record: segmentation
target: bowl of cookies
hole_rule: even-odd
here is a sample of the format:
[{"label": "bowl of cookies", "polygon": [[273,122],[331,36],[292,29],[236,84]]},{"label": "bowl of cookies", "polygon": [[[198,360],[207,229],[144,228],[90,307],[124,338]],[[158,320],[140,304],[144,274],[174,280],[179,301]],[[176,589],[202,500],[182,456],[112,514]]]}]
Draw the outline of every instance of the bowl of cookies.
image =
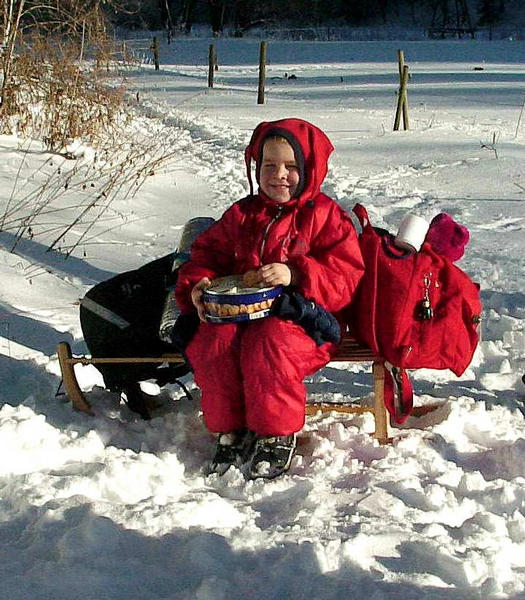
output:
[{"label": "bowl of cookies", "polygon": [[236,275],[218,278],[212,281],[211,285],[204,290],[202,299],[204,304],[206,321],[212,323],[226,323],[248,321],[263,318],[269,315],[272,303],[282,292],[282,286],[268,287],[259,287],[258,285],[248,286],[242,275]]}]

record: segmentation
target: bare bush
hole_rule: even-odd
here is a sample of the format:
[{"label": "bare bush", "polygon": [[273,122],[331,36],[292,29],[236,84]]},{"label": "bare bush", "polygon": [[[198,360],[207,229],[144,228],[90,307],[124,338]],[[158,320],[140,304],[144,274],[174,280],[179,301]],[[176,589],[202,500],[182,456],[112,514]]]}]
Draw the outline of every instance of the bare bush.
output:
[{"label": "bare bush", "polygon": [[[107,34],[103,9],[120,5],[120,0],[56,0],[43,2],[36,0],[0,0],[0,132],[16,134],[21,138],[42,140],[46,149],[61,156],[51,156],[37,173],[29,174],[27,181],[23,181],[20,170],[9,199],[0,218],[0,230],[14,234],[13,252],[22,238],[37,239],[50,250],[59,250],[69,256],[80,244],[94,243],[93,226],[105,223],[112,227],[125,221],[127,216],[113,211],[112,205],[116,199],[125,200],[133,197],[148,178],[176,158],[171,139],[153,134],[140,134],[126,128],[129,118],[122,87],[107,84],[107,77],[116,59],[122,60],[123,52]],[[69,150],[73,141],[96,149],[93,159],[67,160],[79,156]],[[40,183],[27,185],[32,179]]]},{"label": "bare bush", "polygon": [[122,112],[123,89],[105,86],[104,81],[96,71],[83,70],[78,63],[78,49],[75,44],[63,44],[38,35],[30,38],[21,51],[12,67],[11,84],[5,91],[3,109],[0,114],[0,132],[5,133],[15,133],[22,136],[42,139],[50,151],[60,151],[75,138],[93,142],[101,132],[107,132]]},{"label": "bare bush", "polygon": [[[117,48],[107,32],[104,10],[119,8],[120,0],[0,0],[0,132],[16,134],[22,139],[41,139],[46,149],[61,156],[50,156],[38,171],[22,178],[24,157],[10,197],[0,217],[0,230],[14,234],[13,252],[22,238],[37,239],[50,250],[59,250],[69,256],[78,246],[97,242],[93,227],[100,235],[100,225],[119,226],[129,218],[112,208],[114,200],[128,200],[137,193],[148,178],[176,158],[171,139],[151,133],[144,134],[127,127],[129,120],[122,87],[107,84],[107,77],[117,59],[122,60],[123,48]],[[72,161],[80,155],[70,151],[72,141],[91,149],[92,157]]]},{"label": "bare bush", "polygon": [[[5,119],[5,113],[12,115],[15,107],[9,105],[21,83],[21,71],[16,67],[20,59],[20,51],[25,53],[25,70],[33,49],[34,60],[42,59],[45,69],[51,65],[56,72],[60,60],[77,60],[80,68],[87,48],[96,60],[98,68],[102,64],[107,67],[115,52],[107,30],[107,12],[124,11],[129,2],[119,0],[0,0],[0,119]],[[38,69],[38,62],[35,68],[31,69],[33,78]],[[43,40],[53,39],[53,44],[45,44]],[[21,106],[18,101],[14,106]]]},{"label": "bare bush", "polygon": [[[108,134],[104,141],[99,140],[96,152],[91,148],[91,155],[75,161],[69,161],[63,156],[50,156],[38,171],[30,175],[29,180],[37,182],[31,189],[15,180],[11,196],[0,218],[0,230],[12,233],[15,239],[10,251],[14,251],[22,238],[36,239],[49,250],[57,250],[68,256],[78,248],[94,243],[100,243],[100,226],[105,226],[107,231],[128,221],[130,217],[115,210],[113,206],[116,200],[123,202],[129,201],[137,194],[148,179],[163,170],[171,168],[178,157],[177,140],[180,135],[180,130],[172,130],[171,134],[159,135],[151,123],[138,130],[132,126],[121,126],[118,142],[115,136]],[[21,165],[25,161],[22,154]]]}]

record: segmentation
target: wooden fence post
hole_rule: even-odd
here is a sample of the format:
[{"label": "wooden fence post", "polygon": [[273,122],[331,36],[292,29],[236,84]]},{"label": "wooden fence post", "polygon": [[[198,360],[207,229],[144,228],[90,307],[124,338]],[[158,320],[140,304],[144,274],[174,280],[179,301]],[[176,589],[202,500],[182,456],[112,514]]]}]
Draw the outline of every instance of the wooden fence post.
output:
[{"label": "wooden fence post", "polygon": [[215,58],[215,52],[214,45],[210,43],[209,50],[209,55],[208,86],[209,88],[213,88],[214,80]]},{"label": "wooden fence post", "polygon": [[403,75],[401,83],[401,92],[403,97],[402,101],[402,105],[403,123],[404,130],[409,130],[408,103],[407,89],[409,78],[409,67],[406,65],[404,65],[403,70]]},{"label": "wooden fence post", "polygon": [[401,84],[403,73],[403,69],[405,64],[404,59],[404,51],[400,49],[399,48],[397,52],[398,58],[399,80]]},{"label": "wooden fence post", "polygon": [[[408,104],[407,100],[406,85],[405,87],[405,94],[402,105],[403,124],[406,131],[409,127],[408,116]],[[405,66],[404,54],[403,50],[398,50],[398,64],[399,70],[400,88],[402,84],[404,70]],[[407,83],[408,85],[408,78]]]},{"label": "wooden fence post", "polygon": [[154,60],[155,70],[158,71],[160,67],[159,62],[159,48],[158,39],[155,35],[153,38],[153,42],[152,47]]},{"label": "wooden fence post", "polygon": [[261,41],[260,47],[259,68],[258,98],[257,101],[258,104],[264,104],[265,85],[266,69],[267,43],[266,41]]},{"label": "wooden fence post", "polygon": [[398,63],[400,82],[400,86],[398,94],[398,99],[394,124],[394,131],[398,131],[402,114],[404,130],[408,130],[409,126],[408,108],[407,87],[409,75],[409,68],[404,61],[404,54],[402,50],[398,50]]}]

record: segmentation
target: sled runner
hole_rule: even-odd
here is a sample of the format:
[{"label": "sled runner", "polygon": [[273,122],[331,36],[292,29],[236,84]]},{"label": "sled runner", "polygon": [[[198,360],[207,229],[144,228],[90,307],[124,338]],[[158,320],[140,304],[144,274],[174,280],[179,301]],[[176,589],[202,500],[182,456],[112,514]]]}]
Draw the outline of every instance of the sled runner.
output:
[{"label": "sled runner", "polygon": [[[384,362],[376,356],[367,348],[359,344],[354,338],[348,336],[343,339],[340,349],[331,362],[372,362],[372,372],[374,383],[374,400],[372,405],[323,403],[307,403],[306,408],[306,413],[311,416],[319,411],[324,412],[336,411],[346,413],[364,413],[369,412],[373,414],[375,423],[374,437],[382,444],[390,442],[388,430],[389,424],[389,416],[384,403],[385,369]],[[181,354],[172,353],[157,357],[115,357],[93,358],[82,356],[72,356],[71,349],[67,342],[61,342],[58,347],[58,357],[64,386],[67,394],[75,409],[90,415],[95,415],[78,383],[74,368],[76,364],[84,365],[125,364],[147,364],[151,365],[157,363],[182,364],[186,361]],[[420,416],[440,407],[442,403],[413,408],[412,415]]]}]

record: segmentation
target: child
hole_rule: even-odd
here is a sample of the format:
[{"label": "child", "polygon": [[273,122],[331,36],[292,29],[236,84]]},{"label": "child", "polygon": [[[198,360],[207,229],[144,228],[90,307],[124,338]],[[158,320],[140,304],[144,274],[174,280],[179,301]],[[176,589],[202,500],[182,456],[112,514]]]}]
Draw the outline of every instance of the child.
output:
[{"label": "child", "polygon": [[[342,310],[350,301],[364,268],[354,228],[344,211],[319,190],[327,172],[327,162],[333,148],[327,136],[311,123],[293,118],[258,124],[244,155],[252,194],[231,206],[215,224],[197,238],[193,245],[189,262],[181,268],[175,293],[182,312],[197,311],[202,322],[186,351],[202,394],[202,407],[205,423],[210,431],[219,434],[210,470],[221,474],[231,465],[247,460],[251,478],[263,477],[272,478],[287,470],[295,450],[296,434],[304,425],[306,394],[303,379],[329,362],[337,346],[329,342],[318,346],[299,324],[273,316],[248,322],[225,324],[205,323],[202,293],[214,278],[239,273],[263,286],[287,285],[332,313]],[[255,162],[259,192],[254,195],[251,175],[251,159]]]}]

